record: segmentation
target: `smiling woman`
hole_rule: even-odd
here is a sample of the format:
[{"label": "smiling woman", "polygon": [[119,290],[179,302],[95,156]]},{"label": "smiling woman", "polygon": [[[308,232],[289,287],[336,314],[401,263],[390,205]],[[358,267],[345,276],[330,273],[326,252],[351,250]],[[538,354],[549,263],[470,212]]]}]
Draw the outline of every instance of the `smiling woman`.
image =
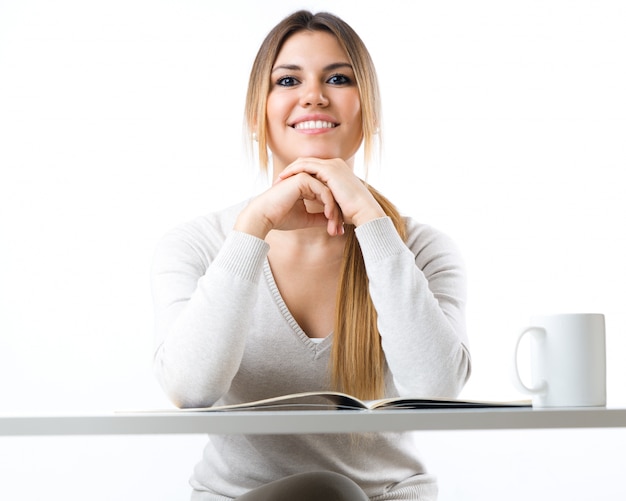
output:
[{"label": "smiling woman", "polygon": [[[380,124],[380,105],[379,86],[375,68],[369,52],[356,32],[343,22],[336,23],[321,13],[311,20],[291,16],[291,23],[280,23],[270,32],[262,44],[253,65],[250,75],[246,105],[246,118],[251,133],[256,133],[259,143],[259,157],[261,166],[266,167],[268,163],[265,115],[272,86],[280,83],[284,86],[291,86],[300,83],[294,71],[304,71],[296,62],[301,60],[298,54],[294,54],[295,60],[281,62],[278,58],[280,51],[282,58],[287,58],[283,44],[294,32],[302,36],[318,36],[322,38],[332,37],[332,41],[327,41],[323,48],[332,50],[326,56],[336,55],[336,60],[329,59],[323,69],[329,81],[324,84],[338,86],[356,86],[360,100],[365,158],[369,160],[373,152],[375,139],[380,138],[376,134]],[[275,73],[283,69],[285,81]],[[314,55],[317,60],[317,47],[313,46]]]},{"label": "smiling woman", "polygon": [[[435,229],[400,215],[392,203],[354,174],[354,158],[364,142],[366,157],[370,155],[380,117],[377,77],[370,57],[361,39],[344,21],[330,14],[299,11],[280,22],[264,40],[251,71],[245,116],[251,133],[259,139],[259,162],[264,169],[272,158],[273,185],[255,198],[190,222],[166,234],[155,255],[153,283],[157,323],[156,372],[164,390],[176,405],[187,407],[235,404],[290,393],[334,389],[365,399],[399,396],[455,398],[471,372],[465,328],[465,275],[457,249],[450,239]],[[212,436],[192,478],[193,500],[378,499],[434,500],[438,490],[407,435],[371,434],[357,441],[351,436]]]},{"label": "smiling woman", "polygon": [[268,145],[273,154],[274,176],[299,157],[312,157],[325,159],[342,158],[353,167],[353,158],[362,143],[361,109],[359,93],[353,71],[347,55],[333,34],[317,31],[307,31],[294,34],[283,47],[279,53],[272,71],[272,82],[267,102],[266,116]]}]

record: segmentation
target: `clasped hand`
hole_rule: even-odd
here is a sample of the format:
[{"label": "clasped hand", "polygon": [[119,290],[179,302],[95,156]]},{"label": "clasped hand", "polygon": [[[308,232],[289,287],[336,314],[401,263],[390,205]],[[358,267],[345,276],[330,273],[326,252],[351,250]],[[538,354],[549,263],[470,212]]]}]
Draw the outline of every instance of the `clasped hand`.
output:
[{"label": "clasped hand", "polygon": [[248,233],[263,239],[272,229],[291,230],[325,226],[329,235],[334,236],[343,234],[343,224],[348,223],[357,226],[376,218],[383,217],[385,213],[365,185],[354,173],[349,165],[341,159],[299,158],[281,172],[272,186],[250,202],[240,215],[234,229]]}]

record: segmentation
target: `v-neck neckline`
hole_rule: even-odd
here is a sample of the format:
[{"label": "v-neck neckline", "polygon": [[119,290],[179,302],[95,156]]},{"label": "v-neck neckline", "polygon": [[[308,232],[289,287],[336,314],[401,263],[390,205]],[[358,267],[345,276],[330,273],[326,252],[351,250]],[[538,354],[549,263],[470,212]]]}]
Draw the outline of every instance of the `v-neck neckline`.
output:
[{"label": "v-neck neckline", "polygon": [[287,322],[291,328],[292,332],[309,348],[316,352],[323,350],[330,345],[333,334],[331,331],[321,342],[312,341],[311,339],[301,327],[296,320],[289,309],[282,296],[276,282],[268,259],[266,257],[263,267],[265,278],[275,303],[280,311],[282,316]]}]

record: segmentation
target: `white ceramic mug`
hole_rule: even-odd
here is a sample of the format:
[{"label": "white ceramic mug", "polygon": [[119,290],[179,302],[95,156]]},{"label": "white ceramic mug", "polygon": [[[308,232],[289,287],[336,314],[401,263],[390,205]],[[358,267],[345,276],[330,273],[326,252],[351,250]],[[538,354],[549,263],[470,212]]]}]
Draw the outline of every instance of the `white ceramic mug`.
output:
[{"label": "white ceramic mug", "polygon": [[[586,407],[606,405],[606,366],[605,325],[604,314],[556,314],[532,317],[530,325],[518,335],[515,345],[512,381],[521,392],[532,395],[533,407]],[[527,333],[531,336],[531,348],[530,352],[532,385],[528,386],[521,380],[518,364],[518,353],[521,340]]]}]

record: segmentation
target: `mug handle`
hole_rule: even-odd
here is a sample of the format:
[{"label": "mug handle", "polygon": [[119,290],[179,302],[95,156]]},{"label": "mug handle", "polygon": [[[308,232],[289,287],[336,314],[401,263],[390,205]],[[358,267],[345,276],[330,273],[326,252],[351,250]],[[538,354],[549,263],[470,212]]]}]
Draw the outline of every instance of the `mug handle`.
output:
[{"label": "mug handle", "polygon": [[512,377],[512,383],[522,393],[533,395],[545,393],[547,389],[547,383],[544,379],[536,387],[527,387],[522,381],[519,373],[518,362],[518,351],[520,343],[525,334],[533,331],[540,333],[545,336],[546,332],[544,328],[531,326],[524,329],[517,337],[515,344]]}]

